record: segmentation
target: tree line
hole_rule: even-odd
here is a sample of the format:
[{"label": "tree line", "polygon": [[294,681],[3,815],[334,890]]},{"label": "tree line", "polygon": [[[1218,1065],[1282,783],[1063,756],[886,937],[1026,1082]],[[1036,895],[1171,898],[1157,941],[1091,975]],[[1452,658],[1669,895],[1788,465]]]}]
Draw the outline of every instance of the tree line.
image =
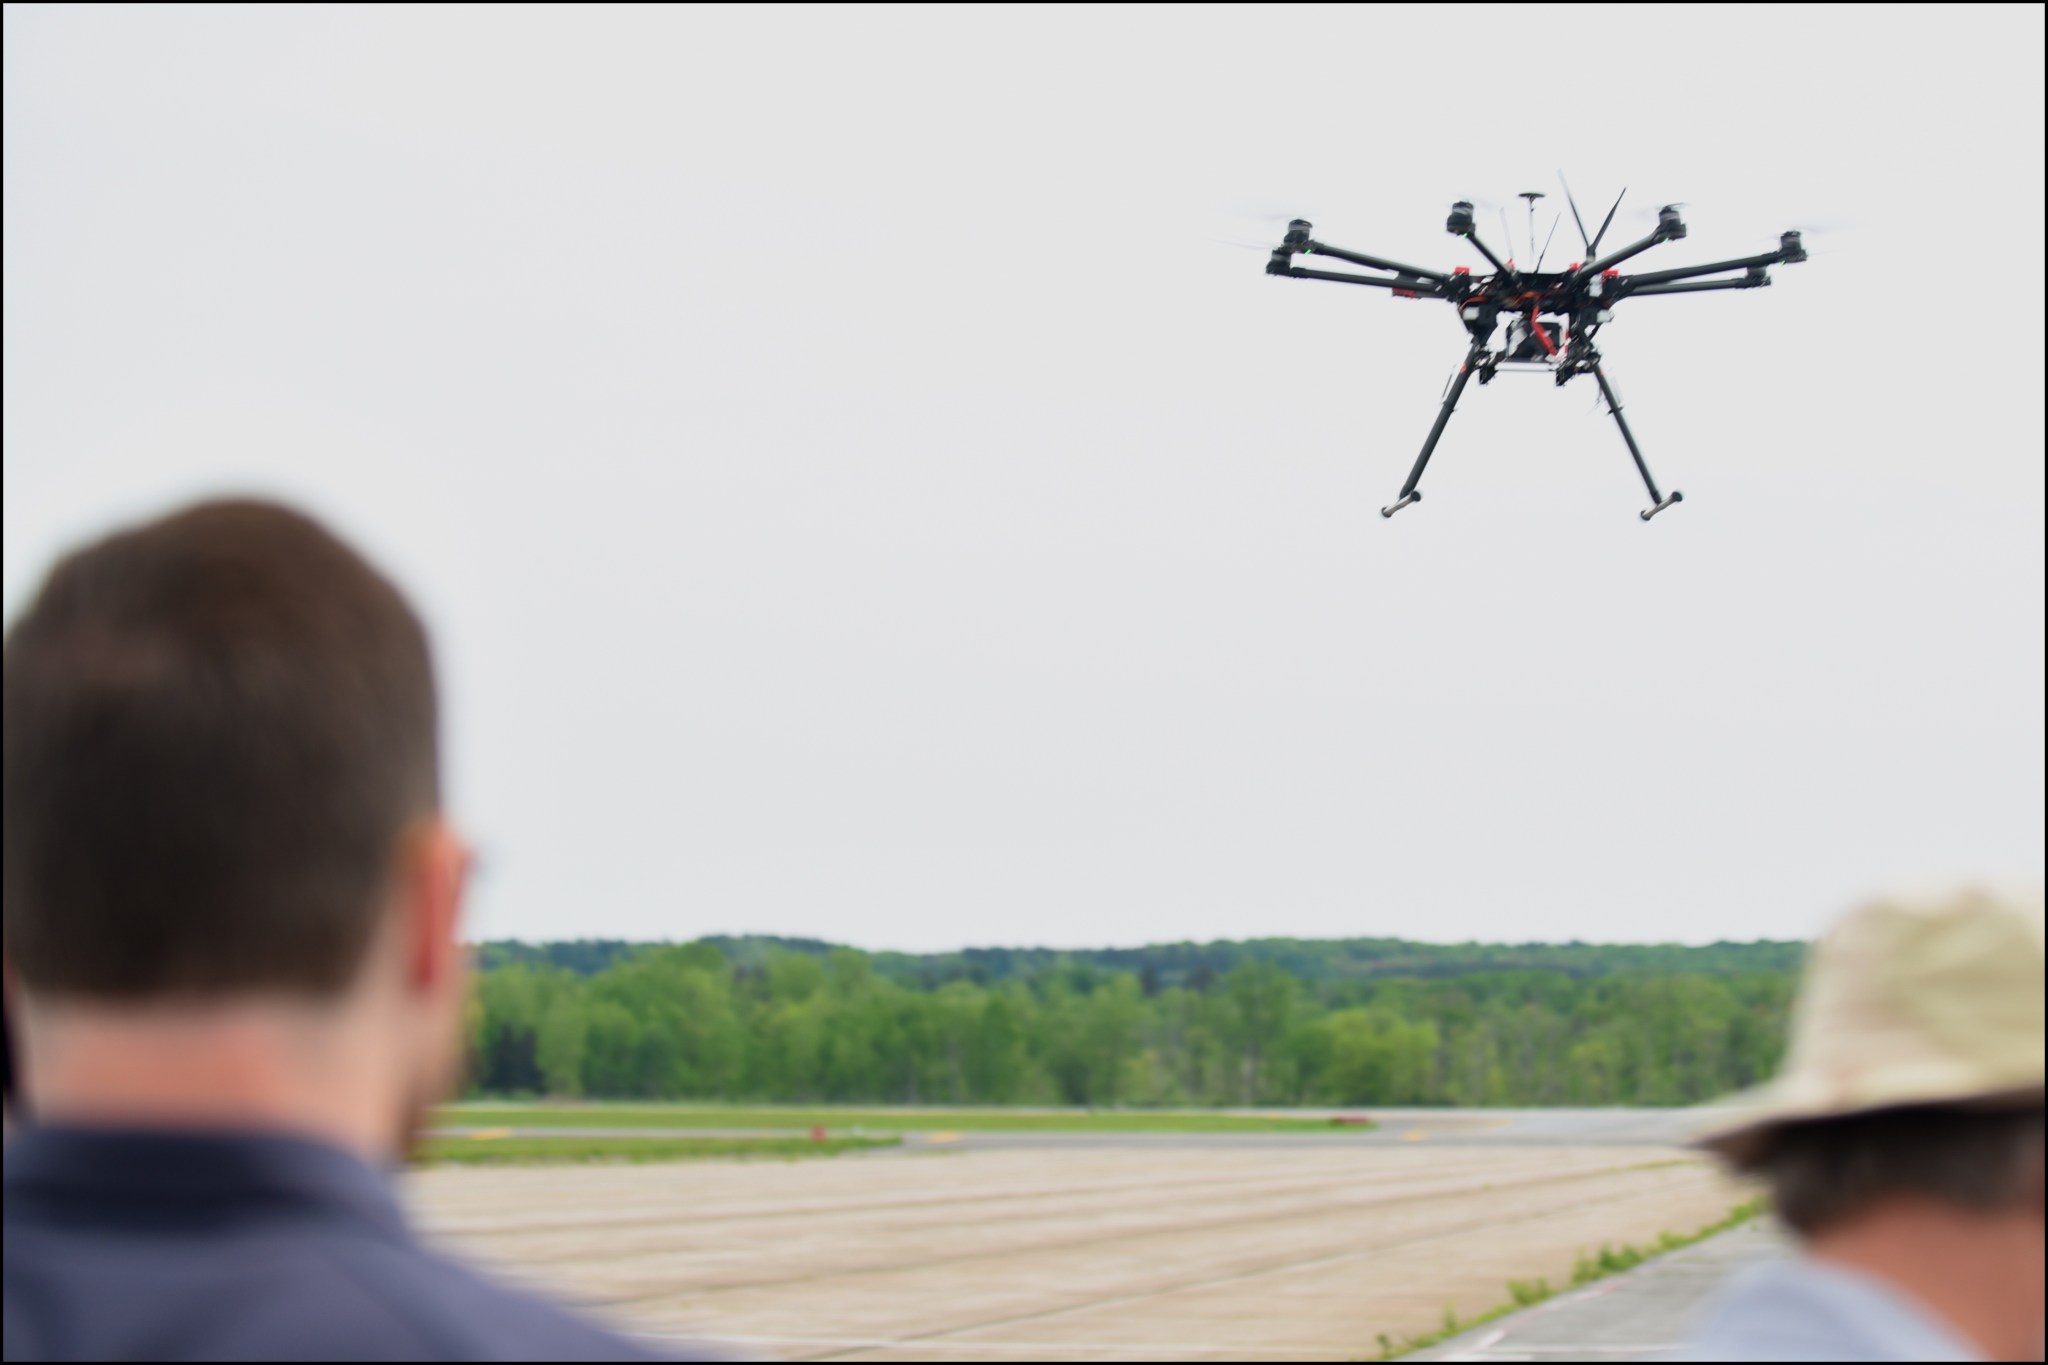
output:
[{"label": "tree line", "polygon": [[1177,944],[1116,966],[1082,954],[1021,951],[1000,967],[956,954],[924,959],[801,941],[720,939],[681,945],[484,945],[466,1021],[475,1094],[796,1102],[1121,1105],[1672,1105],[1696,1102],[1760,1081],[1775,1069],[1783,1046],[1798,944],[1629,947],[1556,945],[1549,964],[1530,966],[1526,950],[1403,944],[1375,959],[1409,969],[1358,970],[1359,955],[1286,939],[1287,952],[1182,953]]}]

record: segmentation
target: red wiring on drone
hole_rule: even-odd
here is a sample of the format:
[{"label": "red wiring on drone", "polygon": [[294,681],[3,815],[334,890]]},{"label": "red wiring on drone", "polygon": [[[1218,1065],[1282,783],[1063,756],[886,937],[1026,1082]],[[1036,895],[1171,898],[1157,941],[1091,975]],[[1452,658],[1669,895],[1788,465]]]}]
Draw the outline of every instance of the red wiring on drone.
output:
[{"label": "red wiring on drone", "polygon": [[1549,336],[1547,330],[1538,320],[1539,303],[1531,304],[1528,323],[1551,358],[1555,358],[1560,352]]}]

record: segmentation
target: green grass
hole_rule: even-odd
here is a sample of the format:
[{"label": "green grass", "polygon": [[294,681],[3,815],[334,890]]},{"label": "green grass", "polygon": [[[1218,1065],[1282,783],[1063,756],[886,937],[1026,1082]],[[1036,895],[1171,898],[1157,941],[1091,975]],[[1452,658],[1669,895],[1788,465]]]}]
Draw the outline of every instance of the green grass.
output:
[{"label": "green grass", "polygon": [[[1574,1267],[1572,1287],[1582,1286],[1634,1268],[1655,1257],[1694,1244],[1751,1220],[1767,1208],[1767,1200],[1758,1198],[1732,1208],[1727,1215],[1684,1236],[1663,1230],[1655,1243],[1647,1247],[1625,1244],[1619,1247],[1604,1244],[1597,1253],[1580,1252]],[[1405,1338],[1398,1343],[1385,1333],[1377,1336],[1378,1352],[1363,1358],[1369,1361],[1388,1361],[1421,1351],[1457,1335],[1547,1300],[1556,1293],[1545,1278],[1508,1281],[1510,1301],[1468,1318],[1460,1318],[1451,1304],[1446,1306],[1441,1330]]]},{"label": "green grass", "polygon": [[[1276,1118],[1220,1114],[1129,1111],[1102,1112],[981,1109],[973,1110],[696,1105],[621,1105],[594,1103],[573,1105],[542,1104],[514,1107],[487,1104],[444,1107],[436,1112],[435,1122],[442,1126],[532,1128],[716,1128],[854,1131],[891,1133],[953,1131],[1046,1132],[1217,1133],[1326,1132],[1341,1130],[1326,1119]],[[1370,1124],[1348,1124],[1341,1131],[1366,1131]]]},{"label": "green grass", "polygon": [[542,1164],[608,1162],[642,1163],[725,1158],[770,1158],[787,1160],[834,1156],[846,1151],[900,1146],[901,1138],[832,1138],[820,1143],[800,1138],[650,1138],[569,1136],[538,1138],[429,1138],[422,1143],[416,1158],[419,1164]]}]

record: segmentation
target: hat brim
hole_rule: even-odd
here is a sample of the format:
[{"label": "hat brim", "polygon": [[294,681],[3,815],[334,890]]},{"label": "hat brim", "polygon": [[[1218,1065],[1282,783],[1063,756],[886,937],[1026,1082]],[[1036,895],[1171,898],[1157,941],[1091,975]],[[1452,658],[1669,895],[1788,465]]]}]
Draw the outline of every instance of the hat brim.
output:
[{"label": "hat brim", "polygon": [[1884,1094],[1854,1097],[1822,1092],[1785,1078],[1718,1100],[1704,1116],[1704,1123],[1687,1144],[1716,1153],[1739,1168],[1749,1166],[1761,1156],[1771,1134],[1786,1124],[1848,1117],[1910,1107],[1925,1107],[2006,1112],[2044,1107],[2044,1086],[2038,1081],[2001,1089],[1931,1087],[1907,1094],[1896,1090]]}]

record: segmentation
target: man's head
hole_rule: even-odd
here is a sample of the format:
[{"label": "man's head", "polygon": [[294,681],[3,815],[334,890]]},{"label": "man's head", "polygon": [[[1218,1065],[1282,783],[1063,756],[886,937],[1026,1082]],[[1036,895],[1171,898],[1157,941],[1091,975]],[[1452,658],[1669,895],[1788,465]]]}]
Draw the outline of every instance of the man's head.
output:
[{"label": "man's head", "polygon": [[208,1020],[264,1007],[291,1016],[306,1039],[326,1020],[369,1046],[402,1051],[381,1073],[393,1103],[415,1108],[447,1075],[463,976],[453,937],[463,854],[439,820],[436,700],[428,647],[420,621],[391,582],[318,524],[281,506],[218,501],[113,535],[62,560],[7,637],[4,661],[4,937],[8,967],[22,995],[30,1043],[29,1097],[38,1103],[37,1034],[60,1041],[65,1027],[170,1016]]},{"label": "man's head", "polygon": [[2043,1212],[2044,1117],[2041,1108],[2011,1111],[1912,1106],[1842,1117],[1781,1124],[1751,1150],[1741,1168],[1764,1179],[1771,1190],[1775,1214],[1797,1234],[1810,1238],[1848,1223],[1888,1200],[1922,1200],[1988,1216],[2015,1214],[2039,1220]]},{"label": "man's head", "polygon": [[2038,1349],[2044,1272],[2043,909],[2039,895],[1972,892],[1935,899],[1882,901],[1856,910],[1816,945],[1800,994],[1786,1069],[1776,1080],[1739,1100],[1703,1144],[1770,1186],[1777,1214],[1819,1259],[1875,1275],[1908,1292],[1997,1359]]}]

